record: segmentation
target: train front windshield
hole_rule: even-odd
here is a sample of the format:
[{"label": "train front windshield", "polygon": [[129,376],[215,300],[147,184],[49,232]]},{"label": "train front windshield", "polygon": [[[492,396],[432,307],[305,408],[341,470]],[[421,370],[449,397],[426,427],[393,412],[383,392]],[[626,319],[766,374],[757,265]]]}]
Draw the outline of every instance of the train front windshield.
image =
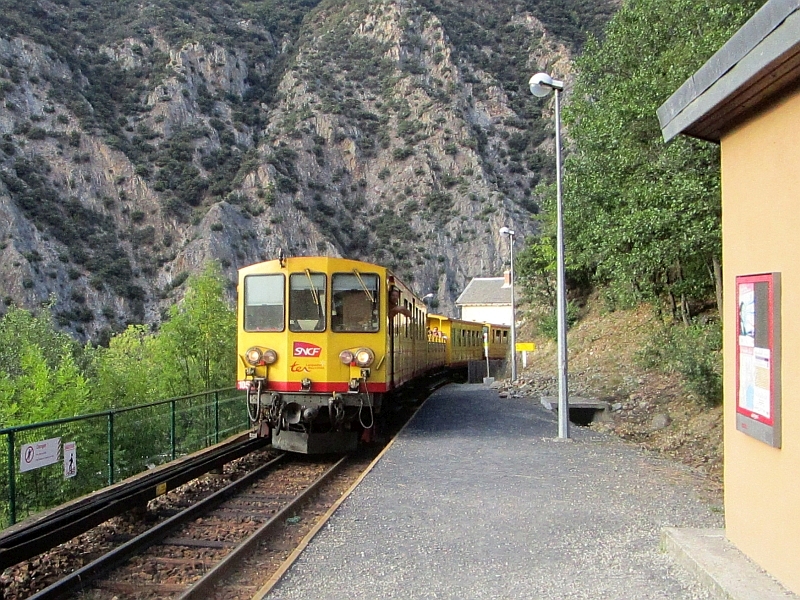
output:
[{"label": "train front windshield", "polygon": [[379,278],[377,274],[354,271],[353,273],[335,273],[332,277],[332,312],[331,316],[332,330],[336,332],[375,332],[379,330]]},{"label": "train front windshield", "polygon": [[326,326],[326,312],[325,308],[327,295],[326,286],[326,275],[322,273],[313,273],[307,270],[302,273],[294,273],[290,275],[289,329],[294,332],[313,331],[324,331]]},{"label": "train front windshield", "polygon": [[245,278],[244,327],[245,331],[284,331],[284,297],[285,277],[281,274],[273,275],[252,275]]}]

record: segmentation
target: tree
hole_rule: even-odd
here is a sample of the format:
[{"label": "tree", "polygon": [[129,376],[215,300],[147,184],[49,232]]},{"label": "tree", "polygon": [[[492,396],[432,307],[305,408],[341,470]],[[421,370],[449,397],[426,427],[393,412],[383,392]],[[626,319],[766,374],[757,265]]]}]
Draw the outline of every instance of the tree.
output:
[{"label": "tree", "polygon": [[89,383],[79,367],[76,358],[80,348],[68,336],[55,330],[49,309],[44,309],[38,316],[22,309],[10,308],[0,321],[0,428],[27,423],[45,421],[75,415],[92,409],[89,393]]},{"label": "tree", "polygon": [[556,249],[556,234],[555,219],[552,212],[539,213],[535,218],[540,224],[539,236],[526,239],[525,244],[515,261],[516,276],[527,299],[534,305],[555,311],[557,298],[556,264],[557,260]]},{"label": "tree", "polygon": [[22,355],[27,347],[32,344],[39,345],[43,354],[42,358],[50,368],[56,367],[60,361],[64,347],[68,348],[75,356],[79,351],[79,347],[68,335],[58,331],[54,328],[52,315],[50,308],[46,307],[36,314],[24,309],[17,308],[12,306],[0,320],[0,371],[13,376],[21,375],[22,365]]},{"label": "tree", "polygon": [[626,290],[639,298],[670,297],[674,310],[688,320],[690,300],[706,299],[713,290],[721,303],[721,256],[719,158],[716,145],[682,137],[667,145],[663,144],[655,110],[753,14],[764,0],[633,0],[625,2],[608,26],[603,41],[591,40],[577,63],[578,76],[565,117],[573,147],[565,165],[565,225],[567,248],[576,268],[588,270],[597,281],[607,284],[619,293]]},{"label": "tree", "polygon": [[151,402],[162,398],[159,382],[161,378],[160,373],[164,366],[158,363],[157,338],[146,325],[129,325],[126,330],[112,337],[107,348],[95,348],[93,390],[98,403],[104,409],[118,408]]},{"label": "tree", "polygon": [[178,396],[200,391],[230,386],[235,379],[236,341],[236,323],[235,312],[225,301],[225,284],[218,265],[208,265],[201,275],[188,278],[186,296],[181,303],[173,306],[169,312],[169,318],[161,327],[157,349],[160,365],[169,367],[163,369],[161,382],[164,395]]}]

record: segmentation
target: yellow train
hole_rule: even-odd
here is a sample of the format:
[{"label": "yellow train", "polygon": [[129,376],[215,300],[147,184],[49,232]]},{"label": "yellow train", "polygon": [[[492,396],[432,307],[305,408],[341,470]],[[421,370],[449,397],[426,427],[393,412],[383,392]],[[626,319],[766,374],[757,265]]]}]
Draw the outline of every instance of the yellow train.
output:
[{"label": "yellow train", "polygon": [[484,348],[488,346],[490,358],[505,358],[508,348],[508,327],[470,322],[427,313],[427,305],[387,268],[359,261],[327,257],[292,257],[258,263],[239,270],[238,305],[238,388],[247,391],[248,410],[258,435],[271,435],[273,447],[301,453],[341,452],[354,449],[360,439],[369,440],[375,433],[378,417],[402,387],[441,369],[465,367],[469,361],[485,358]]},{"label": "yellow train", "polygon": [[509,351],[509,326],[474,322],[451,318],[436,314],[427,314],[429,336],[434,340],[445,340],[445,364],[452,368],[466,367],[470,361],[485,359],[488,350],[488,359],[506,359]]}]

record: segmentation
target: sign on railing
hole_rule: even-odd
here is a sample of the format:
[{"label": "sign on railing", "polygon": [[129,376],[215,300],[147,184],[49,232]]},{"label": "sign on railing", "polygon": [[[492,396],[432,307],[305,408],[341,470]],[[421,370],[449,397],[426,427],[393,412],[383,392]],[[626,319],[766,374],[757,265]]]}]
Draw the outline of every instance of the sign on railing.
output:
[{"label": "sign on railing", "polygon": [[20,454],[19,471],[25,472],[53,464],[58,463],[61,441],[59,437],[22,445]]},{"label": "sign on railing", "polygon": [[46,422],[0,429],[0,528],[13,524],[20,518],[63,503],[174,459],[214,444],[249,427],[246,403],[242,394],[232,387],[129,407]]}]

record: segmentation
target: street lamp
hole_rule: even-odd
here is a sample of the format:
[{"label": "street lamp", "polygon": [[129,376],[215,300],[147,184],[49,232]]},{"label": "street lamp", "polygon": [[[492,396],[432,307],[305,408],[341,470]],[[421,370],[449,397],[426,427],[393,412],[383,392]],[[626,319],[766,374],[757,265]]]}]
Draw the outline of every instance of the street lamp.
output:
[{"label": "street lamp", "polygon": [[556,80],[546,73],[537,73],[531,77],[529,84],[531,93],[537,97],[546,97],[552,89],[555,94],[555,125],[556,159],[557,209],[557,316],[558,338],[558,383],[559,387],[558,420],[559,438],[569,438],[569,410],[567,376],[567,338],[565,273],[564,250],[561,153],[560,124],[560,95],[564,88],[564,82]]},{"label": "street lamp", "polygon": [[502,236],[509,238],[510,256],[511,267],[510,276],[511,300],[511,355],[512,359],[511,368],[511,380],[516,382],[517,376],[516,353],[516,322],[515,315],[516,311],[515,300],[514,256],[513,250],[514,244],[514,238],[515,232],[507,227],[503,226],[499,231]]}]

